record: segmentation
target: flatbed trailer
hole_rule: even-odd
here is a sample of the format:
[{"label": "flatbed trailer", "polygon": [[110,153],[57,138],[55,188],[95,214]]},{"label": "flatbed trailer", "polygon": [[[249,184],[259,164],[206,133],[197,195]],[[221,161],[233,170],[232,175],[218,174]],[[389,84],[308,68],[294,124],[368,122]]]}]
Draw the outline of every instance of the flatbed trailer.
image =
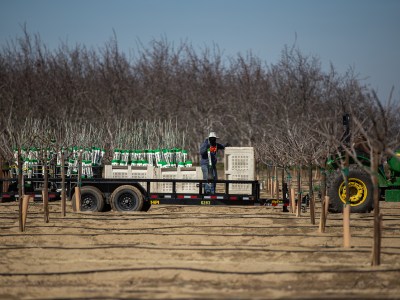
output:
[{"label": "flatbed trailer", "polygon": [[[208,180],[186,179],[109,179],[102,178],[84,179],[79,180],[67,178],[65,181],[67,198],[71,201],[72,208],[77,211],[77,206],[76,187],[80,187],[80,211],[90,211],[94,212],[103,211],[107,204],[111,206],[113,210],[125,212],[134,211],[146,211],[153,205],[167,204],[180,205],[279,205],[283,201],[268,199],[264,199],[260,198],[260,183],[256,180],[252,181],[246,180]],[[242,184],[247,186],[251,185],[250,193],[243,194],[233,193],[229,191],[232,184]],[[194,193],[179,192],[178,186],[183,184],[194,184],[198,190]],[[2,199],[13,199],[18,200],[18,190],[11,190],[0,194]],[[213,194],[208,194],[204,193],[204,184],[216,184],[217,188],[217,193]],[[152,184],[169,184],[171,187],[169,192],[160,192],[159,189],[154,189]],[[49,199],[60,199],[61,189],[49,189]],[[33,196],[35,200],[41,200],[42,195],[40,191],[32,191],[24,193]],[[49,186],[61,186],[61,179],[49,179]],[[43,179],[25,179],[25,181],[29,181],[37,186],[43,185]],[[8,181],[15,186],[19,183],[17,179],[3,179],[1,184]]]}]

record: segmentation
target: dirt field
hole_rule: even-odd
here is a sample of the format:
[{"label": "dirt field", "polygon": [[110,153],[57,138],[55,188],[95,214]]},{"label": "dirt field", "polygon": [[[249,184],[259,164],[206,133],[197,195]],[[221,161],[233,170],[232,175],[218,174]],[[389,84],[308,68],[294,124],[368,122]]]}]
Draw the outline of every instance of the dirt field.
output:
[{"label": "dirt field", "polygon": [[[299,217],[272,207],[192,206],[153,206],[149,212],[123,214],[112,212],[91,214],[73,213],[69,206],[66,218],[61,218],[59,202],[51,202],[50,223],[44,223],[41,203],[30,203],[26,232],[19,233],[17,218],[17,203],[0,203],[0,299],[122,299],[133,298],[156,299],[306,299],[400,299],[400,203],[382,203],[384,218],[384,227],[382,245],[382,266],[374,268],[370,266],[372,241],[372,214],[352,215],[352,249],[342,249],[342,238],[341,215],[329,215],[326,234],[318,234],[318,225],[311,225],[308,212]],[[320,210],[317,202],[317,218]]]}]

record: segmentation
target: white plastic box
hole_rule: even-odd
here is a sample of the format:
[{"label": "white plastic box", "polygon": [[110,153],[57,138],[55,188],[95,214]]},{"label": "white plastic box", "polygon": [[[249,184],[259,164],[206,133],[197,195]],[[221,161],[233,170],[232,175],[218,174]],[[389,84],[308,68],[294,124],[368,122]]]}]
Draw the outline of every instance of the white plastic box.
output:
[{"label": "white plastic box", "polygon": [[[177,179],[178,173],[178,168],[158,168],[156,171],[156,178],[159,179]],[[157,192],[162,193],[172,193],[172,183],[166,182],[159,182],[158,184],[158,188]]]},{"label": "white plastic box", "polygon": [[[187,167],[183,168],[179,168],[178,171],[178,178],[181,179],[194,179],[201,180],[203,177],[201,169],[201,167]],[[195,182],[191,183],[191,182],[186,183],[182,182],[177,184],[177,193],[188,194],[195,194],[199,192],[199,187],[196,185],[200,184]]]},{"label": "white plastic box", "polygon": [[[155,168],[152,166],[121,166],[105,165],[104,168],[103,178],[114,179],[154,179],[156,175]],[[151,185],[151,191],[157,191],[157,183],[152,182]],[[147,189],[147,182],[139,182],[146,191]]]},{"label": "white plastic box", "polygon": [[[202,173],[200,167],[187,167],[183,168],[158,168],[156,171],[156,178],[161,179],[202,179]],[[197,183],[182,183],[176,183],[176,192],[182,194],[198,193],[199,189],[197,186]],[[160,182],[158,186],[158,193],[172,193],[172,183],[168,183]]]},{"label": "white plastic box", "polygon": [[[255,180],[255,164],[254,147],[227,147],[224,151],[224,160],[225,180]],[[229,184],[229,194],[251,194],[252,184]]]}]

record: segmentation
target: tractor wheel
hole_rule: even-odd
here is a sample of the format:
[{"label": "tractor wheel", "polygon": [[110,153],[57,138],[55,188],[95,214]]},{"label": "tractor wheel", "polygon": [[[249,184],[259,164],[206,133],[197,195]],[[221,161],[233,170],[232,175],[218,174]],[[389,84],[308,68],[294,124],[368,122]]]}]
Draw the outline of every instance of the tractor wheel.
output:
[{"label": "tractor wheel", "polygon": [[[373,186],[369,175],[357,165],[351,165],[349,168],[349,179],[350,205],[352,213],[363,213],[370,212],[373,208]],[[327,177],[327,194],[330,198],[329,203],[329,211],[335,213],[341,213],[343,210],[343,205],[346,201],[346,186],[341,171],[337,169]]]},{"label": "tractor wheel", "polygon": [[[105,203],[105,201],[102,192],[97,188],[93,186],[84,186],[80,188],[81,192],[81,196],[80,211],[84,211],[99,212],[103,211]],[[73,196],[72,195],[71,203],[74,211],[76,211],[76,197],[75,192]]]},{"label": "tractor wheel", "polygon": [[139,189],[133,186],[129,185],[124,185],[115,189],[111,195],[110,200],[111,206],[114,211],[126,212],[133,211],[138,211],[142,210],[143,204],[143,196]]}]

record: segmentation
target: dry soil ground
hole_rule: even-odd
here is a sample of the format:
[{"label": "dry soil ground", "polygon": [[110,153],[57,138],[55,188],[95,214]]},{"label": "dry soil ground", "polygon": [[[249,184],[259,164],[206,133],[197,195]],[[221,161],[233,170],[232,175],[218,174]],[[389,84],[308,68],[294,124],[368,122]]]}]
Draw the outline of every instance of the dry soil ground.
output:
[{"label": "dry soil ground", "polygon": [[[383,203],[384,224],[382,244],[381,267],[370,267],[373,229],[372,214],[353,214],[351,218],[352,248],[346,250],[342,246],[341,214],[329,215],[325,234],[318,233],[318,225],[311,225],[308,212],[299,217],[272,207],[196,206],[153,206],[148,213],[143,212],[124,214],[112,212],[90,214],[73,213],[69,207],[65,218],[60,217],[60,202],[51,202],[50,223],[43,222],[42,204],[30,203],[26,232],[19,233],[17,218],[17,203],[0,203],[0,299],[124,299],[128,298],[161,299],[177,298],[182,299],[323,299],[400,299],[400,203]],[[317,202],[317,218],[320,210]]]}]

